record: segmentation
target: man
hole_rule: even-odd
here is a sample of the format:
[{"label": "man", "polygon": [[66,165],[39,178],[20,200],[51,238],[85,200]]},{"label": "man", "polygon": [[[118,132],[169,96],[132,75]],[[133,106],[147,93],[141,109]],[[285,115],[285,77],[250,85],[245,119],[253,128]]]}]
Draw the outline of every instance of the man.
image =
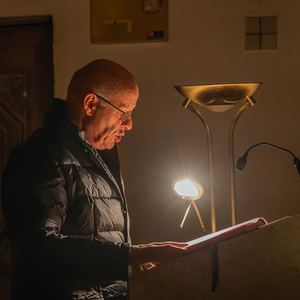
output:
[{"label": "man", "polygon": [[45,116],[44,125],[13,151],[2,177],[2,205],[9,237],[11,241],[11,252],[13,271],[11,294],[12,299],[126,299],[128,273],[128,265],[146,264],[153,262],[166,262],[183,255],[185,244],[159,243],[135,246],[130,245],[128,213],[120,171],[118,155],[115,144],[120,142],[126,131],[132,128],[132,116],[139,94],[137,83],[130,72],[118,64],[108,60],[100,59],[92,62],[75,72],[69,85],[66,101],[55,99],[52,106]]}]

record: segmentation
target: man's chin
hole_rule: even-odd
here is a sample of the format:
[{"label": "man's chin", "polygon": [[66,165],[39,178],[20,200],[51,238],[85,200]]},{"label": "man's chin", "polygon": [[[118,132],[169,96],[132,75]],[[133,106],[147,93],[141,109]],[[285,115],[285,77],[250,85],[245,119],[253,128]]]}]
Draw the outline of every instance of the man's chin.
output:
[{"label": "man's chin", "polygon": [[91,145],[95,148],[99,150],[108,150],[112,149],[115,145],[115,142],[110,142],[112,143],[103,143],[95,145]]}]

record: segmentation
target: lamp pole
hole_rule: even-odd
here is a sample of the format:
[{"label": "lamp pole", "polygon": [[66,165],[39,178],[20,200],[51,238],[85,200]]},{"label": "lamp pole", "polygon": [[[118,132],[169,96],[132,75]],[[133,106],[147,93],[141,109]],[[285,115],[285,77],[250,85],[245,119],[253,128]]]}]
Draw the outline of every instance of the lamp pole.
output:
[{"label": "lamp pole", "polygon": [[229,146],[229,158],[230,176],[231,198],[231,220],[232,226],[236,225],[236,206],[235,185],[235,176],[234,155],[234,131],[236,123],[239,118],[244,111],[248,108],[254,105],[256,102],[253,97],[250,97],[246,96],[248,102],[238,110],[233,119],[230,127],[229,134],[228,144]]},{"label": "lamp pole", "polygon": [[185,108],[187,108],[193,112],[199,117],[203,124],[205,128],[207,137],[207,141],[208,157],[209,163],[210,185],[210,191],[211,213],[211,229],[212,233],[216,231],[216,221],[215,208],[214,187],[214,180],[213,159],[212,138],[211,130],[209,125],[207,121],[204,117],[200,112],[200,111],[195,108],[190,104],[192,100],[191,98],[189,99],[185,99],[185,100],[182,105]]}]

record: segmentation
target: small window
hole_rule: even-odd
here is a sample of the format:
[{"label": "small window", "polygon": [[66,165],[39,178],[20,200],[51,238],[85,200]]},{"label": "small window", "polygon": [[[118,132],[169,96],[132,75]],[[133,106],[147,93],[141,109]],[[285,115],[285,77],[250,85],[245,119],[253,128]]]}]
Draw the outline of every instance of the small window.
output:
[{"label": "small window", "polygon": [[277,16],[271,16],[269,17],[246,17],[245,22],[245,50],[260,50],[277,49]]}]

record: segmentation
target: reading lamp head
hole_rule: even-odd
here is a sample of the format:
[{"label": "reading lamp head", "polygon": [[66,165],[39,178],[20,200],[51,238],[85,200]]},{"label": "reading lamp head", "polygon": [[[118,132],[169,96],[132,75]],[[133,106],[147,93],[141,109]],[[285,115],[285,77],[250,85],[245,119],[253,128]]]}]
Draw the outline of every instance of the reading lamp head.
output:
[{"label": "reading lamp head", "polygon": [[236,169],[242,172],[245,167],[247,163],[247,156],[243,155],[245,156],[240,157],[237,162],[236,165]]}]

